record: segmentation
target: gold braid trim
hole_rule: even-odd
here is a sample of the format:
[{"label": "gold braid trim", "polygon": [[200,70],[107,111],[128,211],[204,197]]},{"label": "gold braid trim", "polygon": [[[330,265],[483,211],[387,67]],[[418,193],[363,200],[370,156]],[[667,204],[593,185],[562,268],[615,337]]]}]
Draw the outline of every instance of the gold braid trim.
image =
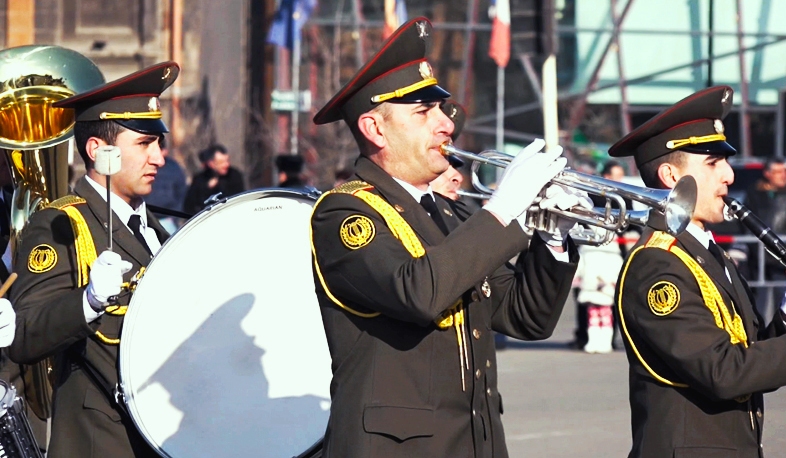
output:
[{"label": "gold braid trim", "polygon": [[382,216],[393,235],[402,242],[405,248],[413,258],[417,258],[422,257],[425,253],[425,249],[412,228],[394,207],[393,207],[382,198],[365,190],[358,190],[353,194],[368,204]]},{"label": "gold braid trim", "polygon": [[698,284],[707,307],[713,315],[716,326],[726,331],[730,336],[730,342],[734,345],[741,343],[747,349],[747,335],[741,317],[732,309],[734,313],[732,317],[721,296],[716,286],[707,274],[695,260],[679,247],[673,246],[670,251],[678,256],[685,264],[694,275]]},{"label": "gold braid trim", "polygon": [[[373,186],[363,181],[357,180],[345,183],[322,195],[317,201],[312,210],[312,216],[321,201],[329,194],[338,193],[350,194],[364,201],[382,216],[394,237],[401,241],[405,248],[413,258],[422,257],[425,253],[425,249],[412,228],[393,206],[380,197],[370,192]],[[463,366],[469,369],[468,352],[466,344],[465,319],[463,302],[460,298],[454,305],[443,312],[434,322],[441,329],[455,328],[459,350],[460,362],[462,369],[462,386],[465,386]],[[379,316],[380,312],[365,313],[355,310],[339,301],[330,291],[324,279],[318,264],[314,242],[313,231],[310,226],[311,246],[315,269],[320,282],[327,295],[337,306],[354,315],[364,318],[373,318]]]},{"label": "gold braid trim", "polygon": [[371,98],[371,103],[381,103],[388,100],[399,98],[423,88],[439,84],[435,77],[430,77],[417,82],[402,88],[397,89],[394,91],[373,96]]},{"label": "gold braid trim", "polygon": [[726,139],[725,134],[717,133],[719,134],[714,134],[702,136],[693,136],[688,138],[671,140],[666,143],[666,147],[669,149],[677,149],[687,145],[692,145],[710,142],[719,141],[725,141]]},{"label": "gold braid trim", "polygon": [[[87,202],[78,196],[69,195],[56,200],[48,205],[47,208],[54,208],[64,211],[69,218],[74,235],[74,243],[76,254],[77,276],[77,285],[80,289],[89,283],[89,273],[90,267],[97,257],[95,245],[91,232],[83,215],[75,206]],[[119,345],[120,338],[109,338],[99,331],[95,331],[95,335],[102,342],[109,345]],[[108,306],[106,313],[117,316],[125,315],[128,306]]]},{"label": "gold braid trim", "polygon": [[617,302],[618,312],[621,328],[628,341],[633,352],[644,368],[657,380],[667,385],[676,387],[687,388],[688,385],[681,383],[673,382],[657,374],[648,364],[641,355],[631,337],[627,327],[622,309],[622,294],[624,289],[627,272],[632,260],[639,251],[646,246],[643,245],[638,247],[631,252],[626,262],[619,280]]},{"label": "gold braid trim", "polygon": [[68,195],[55,200],[46,206],[46,208],[54,208],[60,210],[66,207],[79,204],[86,203],[86,200],[80,197],[73,195]]},{"label": "gold braid trim", "polygon": [[[712,314],[717,327],[724,330],[729,334],[731,343],[735,345],[741,343],[747,348],[747,335],[741,317],[734,311],[733,319],[719,291],[711,279],[700,265],[686,252],[676,245],[674,237],[664,232],[658,232],[654,233],[647,243],[635,249],[630,255],[625,265],[620,281],[617,300],[619,315],[622,329],[634,353],[645,368],[654,378],[670,386],[687,388],[688,385],[671,381],[659,375],[648,365],[639,352],[629,334],[622,311],[622,294],[628,269],[633,258],[642,248],[658,248],[666,250],[676,255],[686,266],[690,270],[697,282],[706,306]],[[750,395],[734,398],[739,402],[746,402]]]}]

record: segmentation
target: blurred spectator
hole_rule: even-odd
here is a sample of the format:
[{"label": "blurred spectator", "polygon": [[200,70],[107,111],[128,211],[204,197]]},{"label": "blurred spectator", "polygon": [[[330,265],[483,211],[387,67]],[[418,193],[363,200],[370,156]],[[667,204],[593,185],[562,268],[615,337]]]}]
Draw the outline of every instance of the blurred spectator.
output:
[{"label": "blurred spectator", "polygon": [[278,175],[279,187],[297,189],[302,189],[306,187],[306,183],[302,179],[301,175],[304,163],[303,157],[299,155],[281,154],[276,157],[276,166],[279,172]]},{"label": "blurred spectator", "polygon": [[618,246],[613,243],[602,246],[594,246],[584,245],[579,247],[581,257],[576,275],[579,280],[578,306],[585,310],[587,329],[587,341],[583,348],[586,353],[608,353],[612,351],[613,327],[613,308],[616,283],[623,261]]},{"label": "blurred spectator", "polygon": [[[613,345],[616,335],[616,322],[612,305],[614,301],[613,294],[618,274],[629,246],[634,244],[621,241],[601,247],[585,246],[579,247],[582,258],[578,267],[576,281],[577,287],[576,328],[571,346],[592,353],[606,353],[615,348],[622,348],[621,344]],[[604,165],[599,174],[604,178],[615,181],[622,181],[625,176],[625,171],[621,163],[610,159]],[[606,199],[597,195],[589,194],[595,207],[605,207]],[[640,228],[631,227],[622,237],[635,239],[640,232]],[[624,198],[627,210],[632,209],[633,202],[629,199]],[[612,208],[617,208],[616,202],[612,202]]]},{"label": "blurred spectator", "polygon": [[334,188],[338,186],[347,182],[351,178],[354,173],[350,167],[340,169],[335,172],[335,180],[333,186]]},{"label": "blurred spectator", "polygon": [[183,206],[183,210],[188,213],[197,213],[205,207],[204,202],[213,195],[220,193],[222,198],[229,197],[244,191],[245,189],[242,173],[230,165],[230,160],[226,150],[222,145],[213,145],[199,153],[199,159],[203,166],[203,170],[195,175],[189,188]]},{"label": "blurred spectator", "polygon": [[[745,205],[768,226],[777,234],[786,234],[786,161],[782,158],[770,158],[765,165],[762,179],[753,184],[747,192]],[[779,286],[772,288],[757,288],[757,307],[763,317],[771,317],[784,294],[786,288]],[[765,280],[774,281],[786,282],[786,272],[783,267],[776,259],[765,252],[764,256],[765,272]],[[754,244],[749,247],[749,265],[751,273],[751,278],[757,278],[759,261],[759,244]]]},{"label": "blurred spectator", "polygon": [[[159,168],[156,177],[152,187],[152,191],[145,200],[147,204],[173,210],[180,211],[184,202],[187,189],[186,175],[180,165],[173,159],[169,157],[169,152],[167,146],[166,139],[163,135],[159,141],[161,152],[165,160],[165,164]],[[163,227],[171,234],[177,230],[181,223],[177,218],[165,216],[159,219]]]}]

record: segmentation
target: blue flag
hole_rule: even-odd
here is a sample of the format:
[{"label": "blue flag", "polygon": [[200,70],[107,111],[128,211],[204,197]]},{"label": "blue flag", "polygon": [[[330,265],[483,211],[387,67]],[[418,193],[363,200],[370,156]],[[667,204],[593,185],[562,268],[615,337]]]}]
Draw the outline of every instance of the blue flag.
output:
[{"label": "blue flag", "polygon": [[302,28],[307,21],[316,5],[317,0],[281,0],[279,7],[269,31],[267,41],[276,45],[292,49],[295,40],[299,40]]}]

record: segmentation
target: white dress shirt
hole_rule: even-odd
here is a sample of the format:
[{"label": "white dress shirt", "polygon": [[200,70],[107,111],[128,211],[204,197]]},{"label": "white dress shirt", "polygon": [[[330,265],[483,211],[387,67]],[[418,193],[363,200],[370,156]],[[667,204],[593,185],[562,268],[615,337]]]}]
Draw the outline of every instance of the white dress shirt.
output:
[{"label": "white dress shirt", "polygon": [[[121,198],[112,192],[110,198],[110,202],[112,210],[124,224],[127,231],[132,232],[127,223],[132,215],[137,214],[140,216],[141,220],[140,230],[144,237],[150,250],[154,254],[162,247],[155,231],[147,225],[147,217],[146,204],[143,202],[137,209],[133,209],[130,205]],[[86,320],[89,323],[93,321],[102,315],[104,311],[95,311],[90,305],[87,299],[87,293],[85,289],[83,296],[83,309]],[[86,181],[93,187],[106,203],[106,188],[99,184],[88,176],[85,176]]]},{"label": "white dress shirt", "polygon": [[[698,226],[691,222],[687,227],[686,231],[692,235],[705,249],[709,249],[709,244],[711,240],[714,244],[715,243],[713,235],[710,231],[706,231],[698,227]],[[724,265],[724,270],[728,280],[731,282],[731,278],[728,270]]]}]

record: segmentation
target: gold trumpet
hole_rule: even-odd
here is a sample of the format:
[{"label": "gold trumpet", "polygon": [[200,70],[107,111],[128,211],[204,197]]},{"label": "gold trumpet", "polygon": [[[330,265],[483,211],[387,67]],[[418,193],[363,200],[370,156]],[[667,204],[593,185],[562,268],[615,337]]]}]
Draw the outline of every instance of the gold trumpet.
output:
[{"label": "gold trumpet", "polygon": [[[569,233],[576,243],[591,245],[604,245],[613,240],[617,233],[621,233],[631,224],[642,226],[647,224],[650,210],[635,211],[628,208],[625,199],[639,202],[664,214],[668,232],[675,236],[684,231],[691,219],[695,208],[697,193],[697,184],[692,176],[683,177],[673,189],[662,190],[636,186],[615,181],[566,168],[551,179],[550,184],[556,184],[597,195],[606,200],[605,206],[590,210],[578,207],[566,211],[556,208],[544,210],[537,206],[543,195],[538,197],[527,212],[524,227],[529,232],[536,230],[552,232],[556,229],[557,216],[575,221],[580,225]],[[489,150],[477,154],[468,152],[447,143],[441,146],[443,155],[454,155],[471,162],[472,184],[479,193],[472,197],[489,198],[494,191],[482,184],[477,173],[480,165],[487,164],[503,168],[508,166],[514,156],[497,151]],[[586,226],[598,227],[604,231],[598,231]],[[617,208],[612,209],[612,203],[616,203]]]}]

